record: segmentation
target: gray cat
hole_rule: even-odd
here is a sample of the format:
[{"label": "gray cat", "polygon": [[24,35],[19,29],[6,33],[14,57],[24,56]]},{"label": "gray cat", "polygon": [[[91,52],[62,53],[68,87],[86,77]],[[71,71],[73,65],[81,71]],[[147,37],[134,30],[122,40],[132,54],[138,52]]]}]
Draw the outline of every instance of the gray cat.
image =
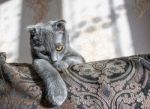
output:
[{"label": "gray cat", "polygon": [[61,71],[67,68],[68,66],[73,64],[84,63],[85,61],[83,57],[71,49],[70,45],[69,44],[69,38],[67,32],[65,28],[65,21],[63,20],[59,20],[57,21],[49,21],[48,23],[44,24],[40,24],[29,26],[28,29],[30,33],[30,41],[32,54],[33,60],[33,64],[38,74],[43,80],[44,83],[46,87],[46,97],[50,103],[51,103],[54,105],[60,105],[63,103],[67,96],[67,89],[65,84],[61,77],[60,78],[59,71]]}]

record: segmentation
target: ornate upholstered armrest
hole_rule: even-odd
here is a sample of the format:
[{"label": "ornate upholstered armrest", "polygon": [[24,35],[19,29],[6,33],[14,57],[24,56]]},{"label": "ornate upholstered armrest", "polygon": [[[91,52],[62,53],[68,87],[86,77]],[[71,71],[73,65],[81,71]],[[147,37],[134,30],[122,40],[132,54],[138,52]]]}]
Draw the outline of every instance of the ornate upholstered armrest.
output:
[{"label": "ornate upholstered armrest", "polygon": [[[150,70],[150,55],[135,55],[137,56],[119,58],[108,60],[93,62],[83,64],[79,64],[71,66],[69,68],[64,70],[61,74],[62,77],[66,83],[68,90],[68,98],[59,109],[118,109],[125,109],[150,108],[150,80],[149,76]],[[8,109],[14,107],[14,109],[41,109],[48,106],[46,101],[42,97],[44,93],[42,89],[44,88],[40,78],[36,74],[36,73],[33,69],[32,65],[28,64],[10,63],[5,63],[1,65],[0,94],[0,108],[4,109]]]}]

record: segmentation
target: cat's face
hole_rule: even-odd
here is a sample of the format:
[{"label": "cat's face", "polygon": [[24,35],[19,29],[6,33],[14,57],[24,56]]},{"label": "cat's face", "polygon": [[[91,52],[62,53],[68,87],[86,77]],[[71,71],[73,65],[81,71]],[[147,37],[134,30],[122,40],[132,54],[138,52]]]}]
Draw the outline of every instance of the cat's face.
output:
[{"label": "cat's face", "polygon": [[44,46],[49,53],[50,57],[53,62],[61,61],[64,56],[65,53],[67,49],[69,44],[69,40],[67,34],[66,35],[65,25],[65,21],[63,20],[59,20],[57,21],[49,21],[49,22],[44,24],[40,24],[34,25],[29,27],[28,29],[31,35],[31,40],[35,38],[35,39],[39,39],[42,40]]}]

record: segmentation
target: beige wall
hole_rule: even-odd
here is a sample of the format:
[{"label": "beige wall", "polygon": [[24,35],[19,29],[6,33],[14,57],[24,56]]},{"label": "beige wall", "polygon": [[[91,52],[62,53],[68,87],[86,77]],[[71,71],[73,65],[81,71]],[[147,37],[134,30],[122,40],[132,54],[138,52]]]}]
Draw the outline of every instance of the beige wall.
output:
[{"label": "beige wall", "polygon": [[144,53],[150,53],[150,47],[149,49],[150,43],[150,30],[149,32],[150,24],[149,20],[150,18],[150,14],[148,11],[142,18],[138,18],[135,8],[134,0],[117,0],[56,0],[38,0],[41,1],[36,4],[32,5],[28,3],[37,0],[0,0],[0,24],[1,22],[0,29],[0,51],[6,51],[8,56],[7,62],[26,62],[31,63],[32,61],[30,50],[29,39],[29,34],[26,30],[25,27],[31,24],[34,24],[39,21],[44,22],[51,20],[59,19],[64,18],[67,22],[67,28],[69,32],[70,36],[71,45],[74,49],[78,51],[84,56],[87,61],[93,61],[106,59],[123,56],[127,56],[135,54]]},{"label": "beige wall", "polygon": [[[46,22],[50,20],[61,19],[61,1],[59,0],[42,0],[46,2],[44,3],[43,4],[41,0],[41,3],[42,4],[38,4],[34,6],[32,5],[27,5],[33,0],[25,0],[23,1],[22,12],[21,27],[19,41],[20,39],[19,44],[19,56],[17,61],[20,62],[30,62],[31,64],[31,57],[29,41],[29,34],[25,29],[28,25],[35,24],[37,22]],[[40,16],[44,16],[45,17],[40,17]],[[41,9],[42,6],[42,11]]]},{"label": "beige wall", "polygon": [[[85,57],[86,61],[96,61],[100,60],[113,58],[123,56],[127,56],[132,55],[134,54],[134,50],[132,42],[131,34],[126,11],[124,0],[87,0],[73,0],[75,1],[67,0],[63,0],[64,18],[67,19],[68,23],[67,27],[70,31],[71,43],[74,48],[78,51]],[[120,9],[117,8],[120,7]]]},{"label": "beige wall", "polygon": [[0,0],[0,52],[6,52],[7,54],[7,62],[14,62],[18,60],[19,54],[19,44],[20,28],[22,26],[20,26],[22,11],[22,0]]},{"label": "beige wall", "polygon": [[62,14],[61,10],[61,1],[59,0],[38,0],[40,1],[39,3],[29,4],[33,2],[31,1],[37,1],[35,0],[0,0],[0,24],[1,22],[0,29],[0,51],[7,52],[8,58],[7,57],[7,62],[17,62],[22,63],[26,62],[31,63],[32,59],[31,58],[30,48],[29,41],[29,34],[26,30],[26,27],[29,25],[34,24],[37,22],[45,22],[49,20],[61,19]]},{"label": "beige wall", "polygon": [[150,13],[149,9],[143,16],[144,17],[138,17],[138,15],[135,9],[135,7],[136,7],[134,3],[135,3],[134,0],[124,0],[126,1],[125,4],[125,5],[127,9],[127,14],[128,18],[131,31],[132,35],[133,45],[135,50],[135,54],[139,54],[139,53],[141,54],[146,53],[150,53],[150,19],[149,21],[150,17]]}]

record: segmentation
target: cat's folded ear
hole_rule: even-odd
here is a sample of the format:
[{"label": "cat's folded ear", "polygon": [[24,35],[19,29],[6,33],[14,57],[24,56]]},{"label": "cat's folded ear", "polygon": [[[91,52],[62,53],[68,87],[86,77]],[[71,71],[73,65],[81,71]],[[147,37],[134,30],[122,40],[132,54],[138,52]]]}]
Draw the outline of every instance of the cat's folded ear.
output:
[{"label": "cat's folded ear", "polygon": [[31,33],[36,32],[37,28],[40,28],[43,24],[44,23],[39,23],[35,25],[30,25],[26,27],[26,30]]},{"label": "cat's folded ear", "polygon": [[30,25],[26,27],[26,30],[31,33],[35,31],[36,31],[35,25]]},{"label": "cat's folded ear", "polygon": [[56,22],[64,23],[65,25],[66,21],[62,19],[60,20],[59,20]]},{"label": "cat's folded ear", "polygon": [[35,25],[29,25],[31,26],[27,26],[26,29],[30,34],[30,36],[32,39],[35,35],[37,31],[36,32],[36,28]]},{"label": "cat's folded ear", "polygon": [[56,23],[56,27],[57,31],[65,31],[65,25],[66,21],[64,20],[58,20]]}]

